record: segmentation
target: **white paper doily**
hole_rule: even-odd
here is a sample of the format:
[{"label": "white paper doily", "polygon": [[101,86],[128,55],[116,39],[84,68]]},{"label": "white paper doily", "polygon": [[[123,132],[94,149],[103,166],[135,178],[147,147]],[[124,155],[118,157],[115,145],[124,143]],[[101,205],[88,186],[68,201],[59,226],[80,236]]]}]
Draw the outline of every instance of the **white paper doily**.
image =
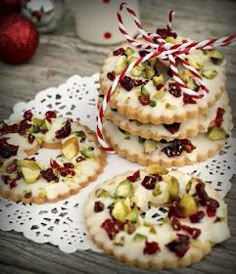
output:
[{"label": "white paper doily", "polygon": [[[39,243],[50,243],[57,246],[64,252],[71,253],[77,250],[83,250],[90,249],[98,251],[89,239],[87,235],[83,219],[83,206],[86,199],[87,195],[95,185],[120,173],[130,170],[135,170],[141,166],[130,162],[115,155],[108,155],[108,164],[105,169],[96,182],[92,183],[78,194],[67,199],[53,204],[35,205],[11,202],[0,197],[0,229],[6,231],[12,230],[23,233],[25,237]],[[43,113],[51,108],[58,111],[62,114],[71,117],[80,117],[80,121],[95,131],[96,99],[99,86],[98,79],[99,75],[96,74],[90,77],[81,77],[76,75],[67,80],[65,83],[56,88],[50,88],[40,92],[36,96],[33,100],[26,103],[22,102],[16,104],[13,109],[13,113],[10,118],[18,117],[24,110],[32,109],[36,112]],[[220,194],[223,198],[230,189],[231,185],[230,180],[235,173],[236,161],[235,157],[236,151],[236,138],[230,138],[222,152],[207,161],[192,166],[180,168],[181,171],[192,173],[211,183],[215,189],[219,191]],[[158,221],[165,213],[165,211],[151,209],[146,213],[146,217],[152,218],[153,221]]]}]

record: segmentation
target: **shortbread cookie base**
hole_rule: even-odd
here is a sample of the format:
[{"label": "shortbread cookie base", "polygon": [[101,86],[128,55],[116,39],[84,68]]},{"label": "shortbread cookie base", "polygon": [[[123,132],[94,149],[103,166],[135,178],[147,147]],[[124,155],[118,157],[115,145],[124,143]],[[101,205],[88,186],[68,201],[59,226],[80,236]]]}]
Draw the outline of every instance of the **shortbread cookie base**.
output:
[{"label": "shortbread cookie base", "polygon": [[216,141],[212,141],[207,138],[206,134],[202,133],[195,137],[189,139],[196,148],[190,153],[184,152],[179,156],[172,157],[168,157],[165,153],[160,151],[168,144],[157,143],[158,148],[150,154],[144,153],[144,149],[143,144],[140,144],[137,136],[132,135],[128,135],[128,139],[124,139],[126,135],[121,132],[118,127],[113,124],[109,121],[105,121],[103,125],[103,132],[107,141],[112,148],[121,156],[133,162],[136,162],[142,165],[158,164],[167,167],[175,166],[177,167],[194,164],[194,163],[203,161],[217,154],[224,146],[225,140]]},{"label": "shortbread cookie base", "polygon": [[[131,91],[127,91],[119,85],[114,92],[109,102],[110,106],[117,109],[119,114],[126,116],[130,119],[135,119],[142,123],[147,123],[158,124],[163,123],[170,124],[174,122],[181,122],[190,118],[194,118],[207,113],[208,109],[211,108],[220,97],[224,91],[226,82],[225,71],[225,61],[220,65],[215,65],[206,60],[206,69],[211,69],[216,70],[218,74],[217,77],[211,80],[203,78],[203,84],[209,89],[209,93],[205,93],[204,97],[196,100],[197,104],[190,104],[184,105],[182,96],[178,98],[175,97],[166,91],[164,97],[157,103],[156,107],[146,106],[142,106],[138,100],[137,95],[140,91],[140,87],[133,88]],[[102,67],[100,77],[100,93],[105,94],[113,82],[107,79],[107,73],[113,71],[119,56],[114,56],[110,55],[105,61]],[[149,90],[151,94],[156,90],[150,80],[145,86]],[[169,104],[174,105],[169,108]]]},{"label": "shortbread cookie base", "polygon": [[[28,185],[22,181],[20,182],[22,187],[20,190],[15,188],[11,189],[7,188],[5,184],[0,180],[0,196],[18,202],[41,204],[46,203],[53,203],[66,198],[70,196],[78,193],[81,189],[85,187],[91,182],[95,180],[103,171],[104,167],[106,164],[106,153],[101,149],[96,137],[95,133],[86,126],[80,124],[80,128],[82,128],[86,133],[86,135],[89,140],[91,145],[95,145],[96,155],[96,164],[93,163],[89,168],[89,164],[80,170],[82,170],[81,179],[77,176],[74,179],[74,181],[65,183],[61,182],[51,184],[45,181],[43,182],[39,182],[40,185],[37,189],[36,185],[39,183],[30,184]],[[33,192],[33,195],[27,199],[22,192],[32,188],[36,188],[35,189],[36,196]],[[41,191],[37,190],[41,187],[45,188],[46,194],[42,196],[36,194]],[[58,187],[56,195],[53,191],[54,186]],[[89,174],[91,175],[86,175],[86,169]],[[90,169],[94,169],[92,173]],[[91,159],[87,161],[92,161]]]},{"label": "shortbread cookie base", "polygon": [[108,105],[105,115],[106,119],[111,120],[115,125],[128,132],[146,139],[151,139],[159,141],[163,139],[169,141],[176,139],[182,139],[194,137],[200,133],[207,132],[208,128],[210,127],[216,116],[217,109],[220,107],[226,111],[224,115],[224,121],[221,127],[226,130],[229,127],[228,124],[230,122],[231,110],[228,104],[229,99],[227,94],[228,93],[224,92],[221,97],[216,103],[209,111],[207,115],[202,115],[196,118],[189,119],[181,123],[179,130],[175,133],[170,133],[162,124],[158,125],[148,124],[142,124],[137,121],[131,120],[123,116],[116,112],[112,111]]},{"label": "shortbread cookie base", "polygon": [[[218,194],[210,186],[206,186],[207,192],[210,197],[216,199],[219,203],[220,207],[217,214],[222,220],[222,224],[214,225],[214,217],[206,219],[201,223],[192,223],[187,219],[180,219],[180,222],[188,226],[201,229],[201,234],[194,243],[192,242],[188,250],[182,258],[178,258],[174,253],[169,251],[165,248],[165,244],[175,238],[175,233],[181,233],[181,231],[175,231],[169,226],[168,222],[163,225],[159,225],[154,222],[152,224],[156,230],[156,234],[149,233],[142,227],[145,217],[142,217],[137,223],[135,232],[129,234],[124,231],[119,232],[118,236],[124,236],[124,246],[115,245],[108,237],[105,230],[101,229],[101,224],[107,219],[111,218],[110,208],[109,206],[112,202],[111,198],[97,197],[96,190],[101,188],[107,191],[113,196],[119,182],[124,182],[128,176],[133,174],[133,172],[126,172],[125,174],[117,176],[97,186],[89,195],[85,204],[84,211],[85,221],[89,235],[94,243],[108,255],[114,256],[117,260],[133,266],[137,266],[142,268],[169,269],[180,267],[184,267],[200,260],[211,251],[212,246],[227,239],[230,235],[227,223],[227,205],[219,199]],[[144,188],[136,182],[132,182],[135,190],[134,194],[139,204],[141,212],[146,210],[150,200],[154,201],[158,196],[155,198],[151,195],[151,191]],[[160,245],[160,251],[155,254],[149,255],[142,254],[145,240],[138,242],[132,241],[135,233],[142,233],[148,237],[148,241],[156,241]],[[184,190],[188,182],[192,176],[176,171],[170,171],[170,176],[174,176],[179,182],[182,195],[184,194]],[[94,212],[94,203],[97,201],[104,203],[104,209],[100,212]],[[164,192],[165,186],[159,182],[158,183]],[[165,202],[159,202],[161,206],[165,206]],[[148,218],[147,222],[151,221]],[[166,198],[160,198],[161,200]]]}]

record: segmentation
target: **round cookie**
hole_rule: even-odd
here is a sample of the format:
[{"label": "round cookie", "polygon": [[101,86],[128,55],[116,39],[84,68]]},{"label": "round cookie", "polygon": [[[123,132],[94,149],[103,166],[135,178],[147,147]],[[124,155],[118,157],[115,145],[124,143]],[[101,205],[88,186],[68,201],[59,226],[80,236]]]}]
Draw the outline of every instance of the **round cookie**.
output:
[{"label": "round cookie", "polygon": [[[131,265],[147,268],[167,269],[186,266],[198,261],[211,251],[212,246],[226,240],[230,235],[227,222],[227,205],[219,197],[217,192],[208,184],[204,183],[198,178],[176,171],[166,171],[157,166],[151,166],[146,169],[129,172],[115,177],[99,185],[88,196],[84,209],[85,220],[89,235],[95,244],[107,254],[112,255],[118,260]],[[159,221],[146,217],[149,207],[159,209],[164,207],[167,212]]]},{"label": "round cookie", "polygon": [[[95,133],[85,126],[80,124],[77,120],[73,120],[69,118],[56,117],[56,114],[45,122],[45,116],[40,118],[32,114],[31,118],[27,120],[24,117],[20,122],[10,125],[2,122],[0,141],[1,146],[0,153],[0,195],[15,201],[38,203],[53,202],[67,197],[78,192],[90,182],[96,179],[99,174],[101,173],[106,162],[106,155],[101,149],[97,141]],[[19,130],[22,121],[28,125],[24,131]],[[31,153],[28,153],[30,149]]]},{"label": "round cookie", "polygon": [[200,133],[207,132],[209,127],[213,124],[218,112],[224,110],[224,122],[229,120],[230,111],[228,105],[229,100],[226,92],[224,92],[220,98],[213,107],[209,109],[207,115],[201,115],[196,118],[191,118],[186,120],[181,123],[165,124],[161,124],[155,125],[150,123],[142,124],[135,120],[131,120],[124,116],[118,113],[116,110],[112,109],[108,105],[105,115],[106,119],[110,120],[114,124],[120,128],[134,135],[137,135],[143,138],[148,139],[152,139],[158,141],[163,139],[167,141],[171,141],[175,139],[183,139],[187,138],[194,137]]},{"label": "round cookie", "polygon": [[106,140],[113,149],[116,152],[121,156],[133,162],[136,162],[142,165],[157,164],[167,167],[188,165],[203,161],[213,156],[223,148],[232,127],[232,117],[231,112],[229,108],[228,119],[223,122],[220,127],[210,127],[207,133],[201,133],[194,137],[186,139],[178,139],[168,142],[164,140],[156,141],[149,139],[145,139],[135,135],[130,134],[116,126],[111,121],[105,120],[103,124],[103,133]]},{"label": "round cookie", "polygon": [[[125,116],[129,119],[134,119],[142,123],[147,123],[158,124],[163,123],[170,124],[176,122],[181,122],[189,118],[197,117],[206,113],[214,104],[225,90],[225,62],[223,53],[217,50],[211,50],[203,51],[199,50],[190,52],[189,54],[184,56],[189,63],[202,74],[203,83],[208,89],[209,93],[201,92],[205,95],[200,99],[194,99],[182,93],[173,79],[167,64],[155,58],[149,60],[144,63],[139,65],[126,75],[118,85],[109,102],[111,108],[116,108],[119,113]],[[113,52],[105,61],[101,71],[100,82],[102,95],[106,92],[111,85],[115,78],[127,65],[146,53],[130,47],[126,44],[121,48]],[[182,79],[190,89],[200,92],[199,86],[190,72],[179,65],[178,69]]]}]

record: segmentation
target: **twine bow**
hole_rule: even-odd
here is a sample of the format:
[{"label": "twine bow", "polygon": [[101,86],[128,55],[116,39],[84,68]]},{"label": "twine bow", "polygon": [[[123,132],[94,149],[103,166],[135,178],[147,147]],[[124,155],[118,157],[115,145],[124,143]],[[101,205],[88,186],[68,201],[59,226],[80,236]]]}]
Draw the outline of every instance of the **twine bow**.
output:
[{"label": "twine bow", "polygon": [[[127,74],[136,66],[152,58],[157,57],[158,59],[168,61],[172,76],[177,85],[181,88],[182,93],[190,96],[195,99],[202,98],[208,90],[206,86],[203,83],[202,78],[198,71],[188,63],[184,56],[191,51],[196,50],[210,49],[221,46],[222,47],[227,46],[236,40],[236,35],[230,35],[225,37],[206,40],[200,42],[183,40],[182,43],[172,44],[163,39],[162,35],[155,33],[147,33],[143,28],[134,10],[128,7],[128,3],[122,3],[117,14],[119,30],[126,39],[127,43],[140,50],[144,50],[148,52],[145,56],[142,56],[128,66],[118,75],[116,77],[112,84],[109,88],[104,97],[103,103],[101,105],[98,110],[97,119],[97,127],[96,129],[98,140],[104,150],[110,153],[114,153],[113,149],[105,141],[102,131],[102,124],[104,113],[112,94],[119,83],[123,78]],[[180,77],[177,66],[177,62],[181,64],[185,69],[189,70],[200,88],[198,91],[196,91],[189,89]],[[132,37],[128,33],[124,25],[121,12],[126,11],[131,17],[137,28],[138,36]],[[166,30],[167,33],[172,33],[172,24],[174,12],[172,9],[168,14]],[[139,40],[141,36],[142,40]]]}]

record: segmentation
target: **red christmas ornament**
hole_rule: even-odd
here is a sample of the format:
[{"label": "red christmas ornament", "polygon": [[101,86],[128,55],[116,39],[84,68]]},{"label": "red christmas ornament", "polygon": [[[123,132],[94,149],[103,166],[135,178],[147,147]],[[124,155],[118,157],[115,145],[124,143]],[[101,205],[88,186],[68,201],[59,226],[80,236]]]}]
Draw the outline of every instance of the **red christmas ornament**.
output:
[{"label": "red christmas ornament", "polygon": [[25,2],[25,0],[1,0],[0,9],[0,15],[3,14],[9,13],[12,12],[20,12]]},{"label": "red christmas ornament", "polygon": [[0,60],[1,60],[7,63],[13,64],[17,64],[24,63],[32,57],[36,50],[38,45],[39,39],[39,35],[36,28],[32,22],[22,15],[13,13],[15,14],[10,14],[1,18],[0,23]]}]

